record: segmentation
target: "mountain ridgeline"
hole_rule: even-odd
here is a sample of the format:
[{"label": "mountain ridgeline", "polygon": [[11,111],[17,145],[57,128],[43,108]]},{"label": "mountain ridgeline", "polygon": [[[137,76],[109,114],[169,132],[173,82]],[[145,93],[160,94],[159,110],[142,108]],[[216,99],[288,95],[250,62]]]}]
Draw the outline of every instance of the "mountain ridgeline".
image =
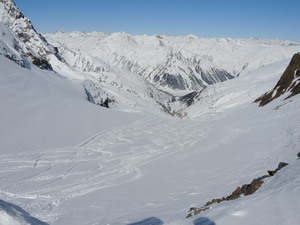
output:
[{"label": "mountain ridgeline", "polygon": [[[13,59],[19,58],[20,65],[25,67],[26,63],[24,62],[28,61],[41,68],[42,69],[52,70],[53,69],[50,62],[49,62],[52,56],[58,60],[62,60],[56,48],[49,44],[43,36],[37,32],[29,19],[25,17],[23,13],[17,7],[13,0],[0,0],[0,22],[10,30],[15,36],[13,39],[13,49],[8,50],[10,46],[6,49],[1,49],[6,51],[6,57]],[[2,33],[2,37],[6,36],[4,30]]]},{"label": "mountain ridgeline", "polygon": [[150,83],[159,89],[167,92],[176,96],[188,94],[194,91],[199,91],[209,85],[231,79],[248,72],[275,62],[289,57],[295,53],[295,49],[300,49],[299,43],[294,43],[286,41],[280,41],[249,39],[238,39],[236,40],[228,38],[214,39],[205,39],[190,35],[188,36],[169,36],[165,34],[161,35],[148,36],[144,35],[140,36],[133,36],[123,32],[110,34],[98,32],[87,33],[83,32],[69,32],[59,31],[51,34],[44,34],[48,41],[57,47],[70,66],[73,66],[76,70],[96,73],[101,77],[111,67],[115,67],[135,74],[143,77]]},{"label": "mountain ridgeline", "polygon": [[170,36],[166,34],[149,36],[145,35],[135,36],[122,32],[109,34],[101,32],[68,32],[60,31],[43,35],[37,32],[31,22],[18,8],[13,0],[0,0],[0,25],[2,36],[0,43],[0,53],[20,65],[29,69],[34,65],[42,69],[52,70],[64,76],[82,81],[83,90],[86,94],[89,101],[100,106],[122,108],[146,109],[150,106],[173,115],[181,116],[185,114],[181,109],[196,103],[201,97],[201,93],[206,87],[238,77],[263,67],[289,58],[296,52],[300,51],[300,44],[295,42],[274,40],[248,39],[214,38],[206,39],[191,35],[183,36]]}]

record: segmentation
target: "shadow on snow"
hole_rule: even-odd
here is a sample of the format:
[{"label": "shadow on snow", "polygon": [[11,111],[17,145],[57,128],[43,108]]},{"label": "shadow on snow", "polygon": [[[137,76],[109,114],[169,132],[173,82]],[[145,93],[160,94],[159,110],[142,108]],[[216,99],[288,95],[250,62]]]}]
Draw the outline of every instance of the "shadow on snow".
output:
[{"label": "shadow on snow", "polygon": [[161,225],[165,224],[159,219],[154,217],[150,217],[152,218],[149,218],[139,222],[128,224],[129,225]]},{"label": "shadow on snow", "polygon": [[199,218],[194,221],[194,225],[216,225],[214,222],[207,218],[203,217]]},{"label": "shadow on snow", "polygon": [[26,224],[37,225],[49,225],[46,223],[41,221],[36,218],[32,217],[30,214],[20,207],[11,203],[6,202],[2,200],[0,200],[0,211],[4,211],[5,212],[9,215],[17,220],[20,220],[26,222]]},{"label": "shadow on snow", "polygon": [[[148,218],[142,221],[129,224],[127,225],[162,225],[165,223],[159,219],[155,217],[150,217],[152,218]],[[197,219],[192,223],[195,225],[217,225],[214,222],[207,218],[203,217]]]}]

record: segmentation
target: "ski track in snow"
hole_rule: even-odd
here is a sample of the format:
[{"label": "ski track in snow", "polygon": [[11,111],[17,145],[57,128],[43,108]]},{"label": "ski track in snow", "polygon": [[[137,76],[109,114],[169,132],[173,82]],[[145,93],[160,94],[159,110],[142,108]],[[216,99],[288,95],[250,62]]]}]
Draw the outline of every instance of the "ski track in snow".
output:
[{"label": "ski track in snow", "polygon": [[[146,118],[124,127],[120,127],[104,131],[96,135],[79,145],[72,147],[34,151],[23,153],[2,155],[0,160],[1,166],[0,170],[1,178],[1,197],[8,200],[13,199],[20,201],[21,206],[42,217],[49,214],[59,205],[63,202],[101,189],[132,181],[142,176],[140,169],[141,166],[154,160],[185,149],[194,144],[190,139],[197,140],[204,134],[203,128],[196,124],[192,126],[193,123],[188,123],[184,129],[185,123],[181,123],[177,120],[152,119]],[[33,201],[24,203],[24,200],[35,200]],[[187,132],[187,128],[189,130],[194,129],[194,132]],[[172,126],[172,133],[168,132]]]}]

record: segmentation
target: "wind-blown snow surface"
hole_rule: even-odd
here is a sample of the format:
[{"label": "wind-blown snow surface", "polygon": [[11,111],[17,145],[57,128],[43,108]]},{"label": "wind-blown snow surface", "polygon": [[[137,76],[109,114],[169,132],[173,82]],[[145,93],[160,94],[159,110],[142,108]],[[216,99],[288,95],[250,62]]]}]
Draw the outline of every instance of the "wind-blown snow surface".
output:
[{"label": "wind-blown snow surface", "polygon": [[[251,102],[274,86],[288,64],[287,60],[267,66],[235,79],[207,88],[202,100],[185,110],[191,119],[182,120],[148,112],[128,113],[122,111],[110,110],[88,103],[80,85],[57,74],[36,69],[28,70],[22,68],[0,55],[1,74],[0,79],[0,97],[1,107],[0,116],[1,132],[0,151],[0,198],[21,207],[35,217],[49,224],[58,225],[72,224],[77,225],[129,224],[144,221],[136,224],[158,224],[181,225],[206,223],[221,225],[243,224],[250,225],[263,223],[267,225],[286,224],[296,225],[300,219],[299,213],[300,207],[300,181],[299,177],[300,161],[296,159],[300,142],[299,95],[285,101],[279,99],[263,108]],[[244,197],[231,202],[223,202],[197,217],[184,219],[190,206],[201,206],[209,200],[230,194],[237,186],[251,182],[252,179],[265,174],[267,170],[275,169],[281,160],[290,164],[273,177],[269,178],[259,191],[252,196]]]}]

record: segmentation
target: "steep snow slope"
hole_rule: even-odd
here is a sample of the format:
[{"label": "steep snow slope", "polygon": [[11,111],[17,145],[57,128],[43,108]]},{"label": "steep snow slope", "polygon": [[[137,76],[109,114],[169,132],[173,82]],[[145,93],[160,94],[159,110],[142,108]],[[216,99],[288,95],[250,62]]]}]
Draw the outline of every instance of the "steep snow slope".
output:
[{"label": "steep snow slope", "polygon": [[22,43],[17,37],[15,37],[14,33],[12,33],[10,29],[8,29],[5,25],[0,22],[0,31],[1,35],[0,44],[0,54],[3,55],[8,58],[15,62],[22,67],[28,66],[28,58],[24,55],[26,55],[21,47]]},{"label": "steep snow slope", "polygon": [[[51,72],[43,71],[35,67],[30,70],[22,68],[12,62],[4,57],[0,55],[1,71],[0,81],[1,87],[0,93],[1,109],[0,113],[1,125],[1,150],[9,152],[23,152],[29,150],[38,149],[50,146],[56,147],[74,144],[80,142],[96,133],[106,130],[114,124],[121,125],[123,120],[131,121],[131,118],[138,117],[138,115],[124,113],[116,111],[108,111],[87,101],[86,96],[80,83],[75,81],[71,81],[58,74]],[[115,123],[111,123],[108,118],[114,118]],[[100,118],[104,120],[97,120]]]},{"label": "steep snow slope", "polygon": [[266,65],[285,59],[289,58],[300,49],[300,44],[287,41],[281,41],[246,39],[205,39],[192,36],[174,37],[166,35],[146,36],[133,36],[123,32],[110,34],[94,32],[90,33],[80,32],[67,32],[60,31],[50,34],[44,34],[48,41],[58,48],[69,64],[80,71],[89,71],[101,73],[101,70],[106,67],[98,61],[103,61],[108,65],[117,67],[145,77],[148,81],[160,89],[168,92],[174,95],[183,95],[193,91],[198,91],[211,84],[224,81]]}]

